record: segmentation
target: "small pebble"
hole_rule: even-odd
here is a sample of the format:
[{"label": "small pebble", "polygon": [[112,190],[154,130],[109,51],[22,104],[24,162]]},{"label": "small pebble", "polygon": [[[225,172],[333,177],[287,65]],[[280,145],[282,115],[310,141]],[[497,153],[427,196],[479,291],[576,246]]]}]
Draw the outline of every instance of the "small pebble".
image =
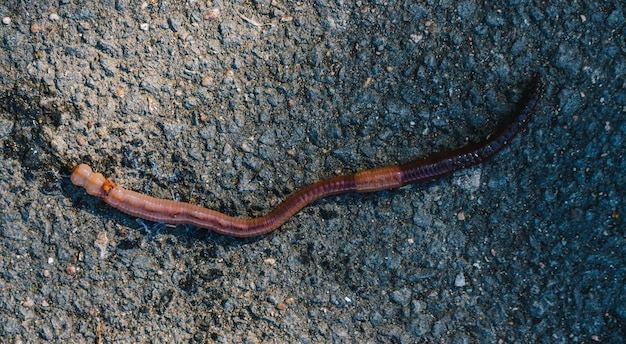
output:
[{"label": "small pebble", "polygon": [[43,29],[43,26],[35,22],[33,22],[30,27],[30,32],[34,34],[38,33],[39,32]]},{"label": "small pebble", "polygon": [[213,20],[219,18],[220,14],[220,9],[218,8],[211,8],[206,14],[205,12],[204,19],[207,20]]},{"label": "small pebble", "polygon": [[99,254],[100,259],[104,259],[108,257],[107,246],[109,243],[109,241],[107,237],[106,232],[103,231],[98,233],[97,238],[94,242],[95,247],[100,251],[100,256]]},{"label": "small pebble", "polygon": [[265,260],[264,258],[264,263],[268,265],[274,265],[276,262],[277,261],[273,258],[266,258]]},{"label": "small pebble", "polygon": [[253,152],[253,148],[246,142],[244,142],[241,144],[241,148],[244,152],[248,153]]},{"label": "small pebble", "polygon": [[279,303],[276,305],[276,309],[281,310],[281,311],[286,309],[288,307],[283,303]]},{"label": "small pebble", "polygon": [[59,15],[55,13],[51,13],[49,16],[49,20],[54,21],[56,21],[60,19]]},{"label": "small pebble", "polygon": [[402,288],[391,293],[390,296],[391,300],[400,305],[404,306],[409,304],[412,298],[412,292],[410,289],[406,288]]},{"label": "small pebble", "polygon": [[72,275],[72,276],[76,274],[76,267],[73,265],[68,265],[65,270],[68,275]]},{"label": "small pebble", "polygon": [[148,31],[149,29],[149,24],[147,23],[144,23],[140,24],[140,29],[144,31]]},{"label": "small pebble", "polygon": [[11,18],[9,17],[3,17],[2,19],[2,23],[6,25],[9,25],[11,22]]},{"label": "small pebble", "polygon": [[213,78],[210,76],[206,75],[204,76],[203,76],[201,81],[201,85],[205,87],[211,86],[214,82]]},{"label": "small pebble", "polygon": [[182,40],[186,40],[191,37],[190,33],[187,31],[183,29],[182,29],[179,31],[175,32],[175,36],[177,34],[180,39]]},{"label": "small pebble", "polygon": [[362,88],[367,88],[370,84],[372,80],[372,79],[373,78],[369,77],[361,84]]},{"label": "small pebble", "polygon": [[465,286],[466,282],[466,280],[464,275],[461,271],[460,273],[456,275],[454,284],[456,288],[457,287],[461,287]]},{"label": "small pebble", "polygon": [[29,308],[33,306],[34,306],[34,302],[28,295],[22,303],[23,306]]}]

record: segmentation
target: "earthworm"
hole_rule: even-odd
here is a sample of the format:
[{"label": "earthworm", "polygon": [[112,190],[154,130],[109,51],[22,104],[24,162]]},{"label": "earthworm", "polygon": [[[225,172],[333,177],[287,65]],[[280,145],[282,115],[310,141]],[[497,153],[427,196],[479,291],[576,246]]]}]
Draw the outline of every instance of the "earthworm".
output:
[{"label": "earthworm", "polygon": [[265,234],[274,230],[286,222],[289,218],[311,202],[327,196],[351,192],[370,192],[400,187],[409,184],[438,178],[478,164],[488,160],[510,143],[512,139],[528,122],[541,95],[543,87],[540,77],[536,77],[531,88],[516,115],[486,140],[457,150],[439,153],[402,164],[365,170],[349,175],[340,176],[323,180],[310,185],[291,195],[276,208],[265,216],[254,218],[238,218],[191,204],[155,198],[119,187],[99,173],[95,173],[87,164],[81,164],[75,167],[71,176],[72,183],[85,188],[88,194],[102,198],[109,205],[127,214],[152,221],[173,224],[188,224],[212,230],[220,234],[238,237],[250,237]]}]

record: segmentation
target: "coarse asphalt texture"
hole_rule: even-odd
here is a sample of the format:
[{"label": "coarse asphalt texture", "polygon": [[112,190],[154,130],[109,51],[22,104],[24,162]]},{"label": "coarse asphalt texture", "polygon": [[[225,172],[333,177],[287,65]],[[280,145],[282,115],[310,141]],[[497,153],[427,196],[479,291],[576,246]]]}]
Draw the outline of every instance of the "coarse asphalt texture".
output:
[{"label": "coarse asphalt texture", "polygon": [[[181,0],[29,1],[8,0],[0,4],[0,333],[1,343],[331,343],[618,343],[626,336],[626,143],[626,7],[623,1],[584,2],[515,0],[493,2],[436,0],[386,1]],[[438,180],[375,193],[332,196],[309,205],[275,232],[253,239],[235,239],[188,226],[167,226],[124,215],[69,182],[71,167],[84,162],[122,186],[157,197],[191,202],[235,216],[250,217],[265,214],[296,190],[323,178],[407,161],[483,140],[514,112],[534,75],[541,74],[546,90],[528,127],[491,161]]]}]

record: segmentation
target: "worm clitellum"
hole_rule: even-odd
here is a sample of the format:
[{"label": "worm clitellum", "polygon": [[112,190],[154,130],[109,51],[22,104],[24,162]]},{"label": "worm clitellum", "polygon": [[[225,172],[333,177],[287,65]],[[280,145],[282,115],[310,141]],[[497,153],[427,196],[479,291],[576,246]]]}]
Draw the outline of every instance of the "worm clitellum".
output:
[{"label": "worm clitellum", "polygon": [[305,206],[318,199],[332,195],[350,192],[370,192],[394,188],[413,183],[429,180],[447,175],[459,170],[479,164],[491,158],[503,148],[510,143],[512,139],[525,125],[530,118],[541,95],[543,86],[538,76],[518,113],[489,138],[481,142],[457,150],[439,153],[402,164],[364,170],[353,174],[331,178],[314,183],[291,195],[275,209],[267,215],[256,218],[238,218],[191,204],[155,198],[119,187],[99,173],[95,173],[87,164],[81,164],[75,167],[71,176],[72,183],[85,188],[88,194],[102,198],[109,205],[127,214],[152,221],[173,224],[188,224],[212,230],[218,233],[239,237],[250,237],[264,234],[273,231],[284,223],[293,215]]}]

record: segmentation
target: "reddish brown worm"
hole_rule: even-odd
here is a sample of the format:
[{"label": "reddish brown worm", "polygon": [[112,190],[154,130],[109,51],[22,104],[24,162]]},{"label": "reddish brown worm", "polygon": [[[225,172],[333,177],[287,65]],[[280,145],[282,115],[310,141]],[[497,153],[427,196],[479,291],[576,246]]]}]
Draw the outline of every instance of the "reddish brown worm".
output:
[{"label": "reddish brown worm", "polygon": [[525,125],[530,118],[541,95],[543,87],[541,80],[537,77],[526,97],[520,110],[503,126],[486,140],[457,150],[440,153],[401,164],[365,170],[353,174],[331,178],[314,183],[293,194],[267,215],[256,218],[238,218],[191,204],[155,198],[119,187],[99,173],[95,173],[87,164],[81,164],[75,167],[71,176],[72,183],[85,188],[88,194],[102,198],[109,205],[127,214],[152,221],[173,224],[188,224],[212,230],[218,233],[239,237],[250,237],[265,234],[274,230],[283,224],[293,215],[310,203],[318,199],[332,195],[350,192],[370,192],[400,187],[409,184],[438,178],[478,164],[488,160],[510,143],[512,139]]}]

